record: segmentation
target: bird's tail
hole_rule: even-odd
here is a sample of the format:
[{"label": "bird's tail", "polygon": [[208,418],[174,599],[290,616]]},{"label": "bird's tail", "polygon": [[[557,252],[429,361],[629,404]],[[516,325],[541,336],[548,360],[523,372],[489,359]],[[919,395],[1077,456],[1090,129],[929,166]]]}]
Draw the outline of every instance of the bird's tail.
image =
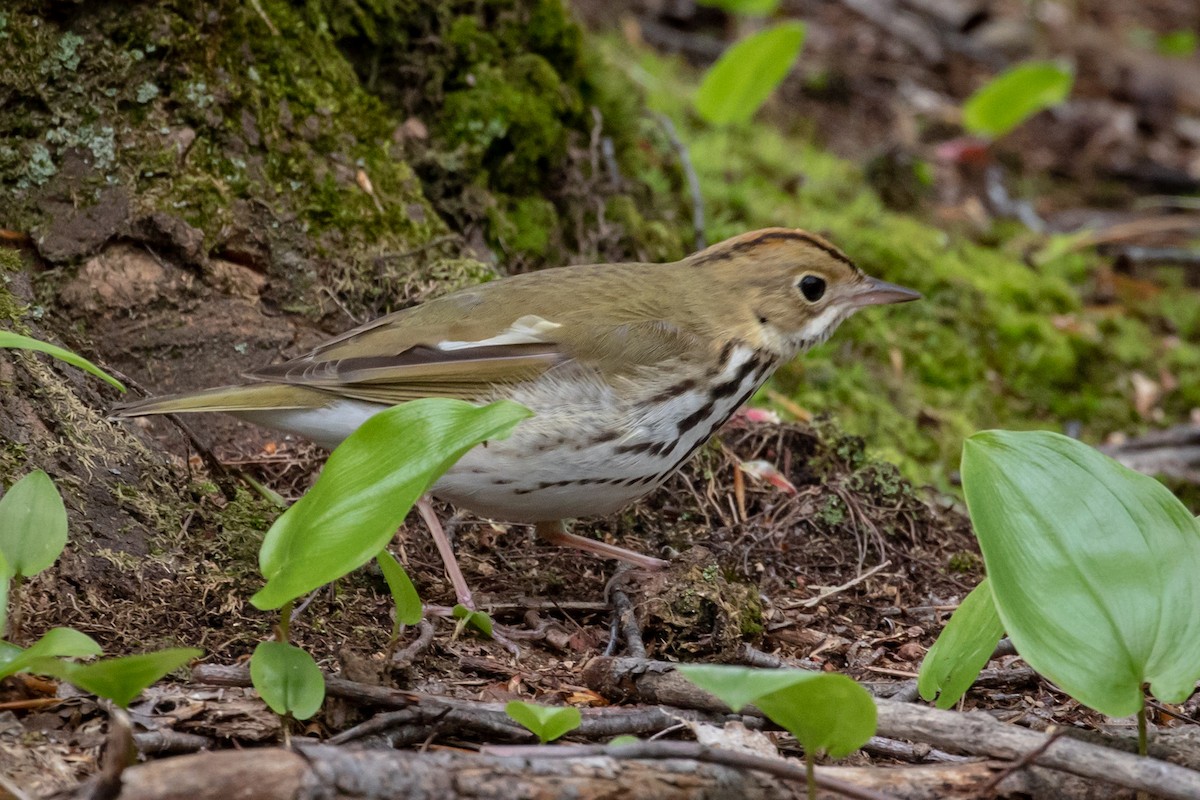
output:
[{"label": "bird's tail", "polygon": [[298,386],[273,383],[226,386],[190,393],[165,396],[117,406],[111,411],[114,418],[127,418],[161,414],[207,412],[220,412],[229,413],[297,409],[312,409],[326,406],[335,399],[331,394]]}]

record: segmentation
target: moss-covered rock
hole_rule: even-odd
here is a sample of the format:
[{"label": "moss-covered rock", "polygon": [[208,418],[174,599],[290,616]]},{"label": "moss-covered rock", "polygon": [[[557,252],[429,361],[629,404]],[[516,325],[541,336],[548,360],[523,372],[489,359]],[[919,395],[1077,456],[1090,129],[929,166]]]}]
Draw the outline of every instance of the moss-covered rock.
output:
[{"label": "moss-covered rock", "polygon": [[[602,258],[679,256],[687,233],[664,237],[682,217],[673,155],[659,137],[646,148],[641,108],[625,99],[630,87],[585,52],[580,31],[557,0],[501,0],[448,3],[268,0],[213,8],[184,2],[120,4],[77,13],[71,7],[19,1],[0,13],[0,58],[8,94],[0,123],[0,183],[11,189],[0,196],[0,218],[9,229],[33,232],[40,256],[56,263],[73,263],[117,236],[147,242],[161,252],[202,268],[213,255],[255,267],[273,277],[267,297],[279,306],[321,316],[331,291],[351,312],[378,313],[402,300],[414,277],[437,271],[442,289],[486,278],[490,270],[462,259],[495,248],[506,267],[520,269]],[[606,202],[623,197],[633,210],[618,221],[605,221]]]}]

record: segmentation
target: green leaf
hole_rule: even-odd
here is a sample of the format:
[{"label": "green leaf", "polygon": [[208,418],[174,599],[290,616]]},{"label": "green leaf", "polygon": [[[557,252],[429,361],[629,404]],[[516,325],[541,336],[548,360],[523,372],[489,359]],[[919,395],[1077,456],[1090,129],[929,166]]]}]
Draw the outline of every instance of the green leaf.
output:
[{"label": "green leaf", "polygon": [[290,714],[297,719],[308,719],[320,709],[325,693],[324,676],[310,654],[298,647],[285,642],[267,641],[259,644],[251,658],[250,672],[253,686],[270,708],[280,715]]},{"label": "green leaf", "polygon": [[1003,626],[1026,662],[1079,701],[1113,718],[1130,715],[1143,708],[1142,685],[1148,682],[1157,698],[1175,704],[1188,698],[1200,674],[1200,544],[1200,528],[1188,509],[1158,481],[1123,467],[1085,444],[1054,433],[988,431],[972,435],[964,445],[961,472],[968,508],[982,550],[993,595]]},{"label": "green leaf", "polygon": [[84,690],[109,699],[119,706],[125,707],[145,689],[167,674],[203,654],[201,650],[193,648],[172,648],[148,653],[103,660],[87,665],[51,658],[42,658],[30,666],[31,671],[52,676],[67,681]]},{"label": "green leaf", "polygon": [[1187,59],[1195,55],[1200,44],[1200,38],[1195,31],[1181,29],[1164,34],[1157,39],[1156,48],[1159,54],[1169,57]]},{"label": "green leaf", "polygon": [[922,663],[918,680],[918,692],[927,701],[937,700],[937,707],[948,710],[964,695],[988,661],[1005,631],[997,613],[987,578],[967,595],[953,614]]},{"label": "green leaf", "polygon": [[1003,136],[1039,111],[1060,104],[1070,95],[1074,77],[1072,71],[1054,62],[1039,61],[1020,64],[1007,70],[976,91],[966,102],[963,108],[963,126],[972,134],[994,139]]},{"label": "green leaf", "polygon": [[637,744],[641,741],[639,738],[633,735],[626,734],[624,735],[620,735],[615,737],[608,742],[608,746],[621,746]]},{"label": "green leaf", "polygon": [[259,554],[260,568],[268,584],[250,599],[259,609],[274,609],[363,565],[381,551],[422,493],[466,452],[480,442],[504,437],[532,411],[505,400],[481,407],[458,400],[433,398],[409,401],[379,413],[363,424],[331,454],[315,486],[276,521],[265,537]]},{"label": "green leaf", "polygon": [[404,568],[399,563],[385,548],[376,557],[388,586],[396,607],[396,619],[401,625],[417,625],[423,617],[423,607],[416,589]]},{"label": "green leaf", "polygon": [[8,606],[11,572],[2,550],[0,550],[0,638],[6,634],[6,629]]},{"label": "green leaf", "polygon": [[6,331],[0,331],[0,347],[32,350],[48,354],[85,371],[107,382],[122,392],[126,391],[125,386],[119,381],[102,370],[86,359],[70,351],[30,337]]},{"label": "green leaf", "polygon": [[551,707],[519,701],[511,701],[505,707],[506,714],[518,723],[536,735],[543,744],[557,739],[581,725],[581,712],[576,707]]},{"label": "green leaf", "polygon": [[877,713],[875,704],[869,693],[846,675],[798,670],[768,670],[717,665],[680,665],[677,669],[692,683],[716,696],[736,711],[752,702],[773,721],[790,732],[810,754],[825,749],[832,757],[842,757],[861,747],[875,732]]},{"label": "green leaf", "polygon": [[51,629],[26,650],[6,642],[0,644],[0,675],[0,679],[24,670],[30,670],[43,659],[52,659],[60,657],[89,657],[101,654],[102,648],[90,636],[70,628],[61,627]]},{"label": "green leaf", "polygon": [[490,639],[493,635],[493,622],[489,615],[483,612],[472,610],[461,604],[456,604],[452,609],[452,615],[460,621],[457,627],[456,634],[468,627],[473,628],[482,633]]},{"label": "green leaf", "polygon": [[746,122],[753,116],[787,74],[801,50],[805,35],[804,24],[792,21],[779,24],[744,39],[731,46],[708,71],[703,78],[695,100],[696,109],[702,117],[711,123],[720,125]]},{"label": "green leaf", "polygon": [[20,576],[29,577],[52,565],[67,543],[67,516],[63,502],[53,482],[44,471],[35,470],[24,477],[9,489],[0,500],[0,551],[4,554],[8,570],[4,577]]},{"label": "green leaf", "polygon": [[767,16],[775,12],[780,4],[780,0],[698,0],[699,4],[722,9],[730,13],[748,16]]}]

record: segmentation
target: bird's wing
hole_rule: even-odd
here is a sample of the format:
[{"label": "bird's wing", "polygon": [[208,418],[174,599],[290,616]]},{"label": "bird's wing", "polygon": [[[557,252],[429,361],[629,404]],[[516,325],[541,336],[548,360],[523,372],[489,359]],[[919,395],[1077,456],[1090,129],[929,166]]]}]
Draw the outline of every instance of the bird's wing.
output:
[{"label": "bird's wing", "polygon": [[460,319],[451,326],[414,326],[409,319],[402,324],[377,322],[334,340],[305,356],[248,374],[254,380],[291,384],[356,399],[391,404],[422,397],[441,396],[477,401],[493,398],[498,388],[527,381],[554,367],[572,361],[588,364],[598,372],[612,376],[654,366],[671,358],[697,356],[704,345],[693,336],[657,319],[606,325],[590,320],[585,324],[573,319],[557,323],[536,315],[524,315],[499,332],[475,329]]},{"label": "bird's wing", "polygon": [[438,330],[448,326],[421,326],[375,323],[329,342],[306,356],[250,373],[248,378],[308,387],[351,398],[391,404],[422,397],[439,396],[473,400],[483,399],[495,393],[496,387],[526,381],[570,358],[553,334],[558,325],[532,315],[517,318],[507,329],[485,335],[460,323],[454,326],[460,330]]}]

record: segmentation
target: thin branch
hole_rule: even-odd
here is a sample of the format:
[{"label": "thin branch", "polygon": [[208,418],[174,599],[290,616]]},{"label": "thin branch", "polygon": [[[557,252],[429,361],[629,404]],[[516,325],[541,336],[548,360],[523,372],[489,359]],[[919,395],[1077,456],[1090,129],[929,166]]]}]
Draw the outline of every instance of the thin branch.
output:
[{"label": "thin branch", "polygon": [[695,234],[695,246],[698,251],[706,247],[704,201],[699,179],[686,146],[681,139],[675,126],[671,119],[666,114],[655,114],[678,155],[681,167],[687,181],[693,208],[693,217],[692,222]]},{"label": "thin branch", "polygon": [[[783,759],[772,759],[741,752],[716,748],[692,742],[655,741],[621,745],[585,746],[536,745],[530,746],[486,746],[481,749],[482,754],[509,757],[553,759],[593,757],[597,756],[623,760],[641,759],[648,760],[685,759],[740,769],[760,771],[781,778],[803,782],[807,781],[806,769]],[[878,792],[825,776],[817,771],[814,782],[821,788],[857,800],[896,800],[894,796]]]}]

